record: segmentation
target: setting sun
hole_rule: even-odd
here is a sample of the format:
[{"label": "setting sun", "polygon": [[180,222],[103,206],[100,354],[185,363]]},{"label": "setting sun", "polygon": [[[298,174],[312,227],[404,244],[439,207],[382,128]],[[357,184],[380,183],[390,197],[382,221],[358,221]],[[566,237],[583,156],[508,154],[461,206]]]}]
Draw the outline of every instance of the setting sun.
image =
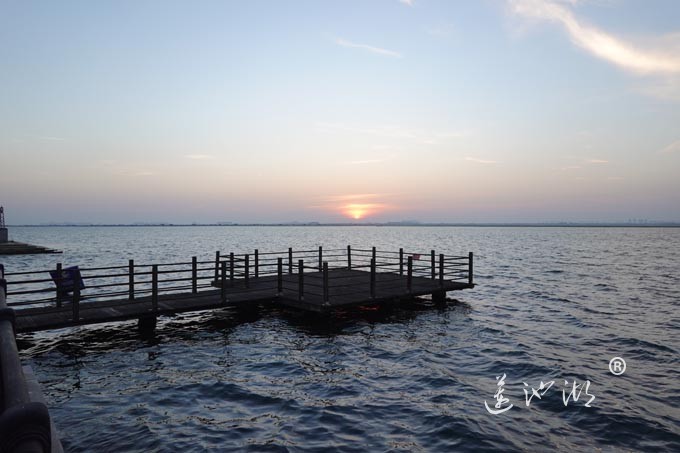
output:
[{"label": "setting sun", "polygon": [[363,218],[375,212],[375,208],[379,205],[373,204],[361,204],[354,203],[343,206],[343,214],[353,219],[358,220]]},{"label": "setting sun", "polygon": [[357,219],[361,219],[364,215],[365,213],[366,212],[360,209],[355,209],[349,212],[352,218]]}]

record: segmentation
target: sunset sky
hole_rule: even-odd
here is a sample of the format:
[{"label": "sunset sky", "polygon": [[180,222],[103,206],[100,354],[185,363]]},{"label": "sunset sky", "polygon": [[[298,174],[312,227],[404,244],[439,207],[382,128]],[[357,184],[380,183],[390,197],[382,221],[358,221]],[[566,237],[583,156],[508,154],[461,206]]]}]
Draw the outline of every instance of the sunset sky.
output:
[{"label": "sunset sky", "polygon": [[437,222],[625,221],[635,219],[680,221],[680,1],[573,0],[459,1],[137,1],[0,1],[0,200],[10,224],[57,222],[186,222],[385,221],[410,219]]}]

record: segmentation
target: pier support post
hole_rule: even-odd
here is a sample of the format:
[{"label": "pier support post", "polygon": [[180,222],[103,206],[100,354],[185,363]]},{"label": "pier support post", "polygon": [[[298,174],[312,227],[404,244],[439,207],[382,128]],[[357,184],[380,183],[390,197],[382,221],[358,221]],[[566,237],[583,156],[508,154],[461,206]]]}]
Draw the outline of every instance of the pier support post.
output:
[{"label": "pier support post", "polygon": [[134,291],[135,293],[134,285],[135,287],[134,266],[134,260],[130,258],[128,268],[128,293],[129,300],[134,300],[135,298]]},{"label": "pier support post", "polygon": [[192,293],[195,294],[199,291],[198,290],[197,285],[198,287],[197,274],[198,270],[197,263],[197,257],[193,255],[192,260]]},{"label": "pier support post", "polygon": [[221,287],[220,295],[220,299],[222,304],[226,304],[226,286],[227,288],[226,279],[226,272],[227,274],[226,267],[226,261],[223,261],[221,265],[221,280],[220,289]]},{"label": "pier support post", "polygon": [[409,255],[408,257],[407,264],[407,288],[409,295],[412,291],[412,279],[413,261],[413,257]]},{"label": "pier support post", "polygon": [[469,251],[469,259],[468,278],[468,283],[469,285],[473,285],[473,253]]},{"label": "pier support post", "polygon": [[375,258],[372,258],[370,264],[370,297],[375,300],[376,294],[375,295],[376,288],[376,262]]},{"label": "pier support post", "polygon": [[214,272],[214,278],[215,282],[219,281],[219,276],[220,256],[220,252],[216,251],[215,261]]},{"label": "pier support post", "polygon": [[441,307],[445,305],[446,297],[446,293],[444,290],[440,290],[433,293],[432,294],[432,300],[434,304],[438,307]]},{"label": "pier support post", "polygon": [[229,269],[230,277],[229,275],[230,284],[233,288],[234,280],[234,253],[230,252],[229,260],[229,264],[230,270]]},{"label": "pier support post", "polygon": [[434,280],[435,280],[436,276],[436,267],[435,254],[435,250],[431,250],[431,279]]},{"label": "pier support post", "polygon": [[153,315],[142,316],[142,317],[138,318],[138,331],[143,335],[149,335],[154,333],[157,323],[157,317]]},{"label": "pier support post", "polygon": [[154,264],[152,267],[152,308],[154,312],[158,312],[158,265]]},{"label": "pier support post", "polygon": [[247,253],[245,256],[244,271],[245,288],[249,288],[249,271],[250,273],[249,264],[249,256]]},{"label": "pier support post", "polygon": [[300,301],[304,300],[304,263],[302,259],[301,258],[298,262],[298,284],[299,282],[298,291],[298,300]]},{"label": "pier support post", "polygon": [[347,247],[347,269],[350,270],[351,270],[352,265],[351,262],[351,247],[349,244]]},{"label": "pier support post", "polygon": [[62,299],[64,295],[61,289],[62,276],[62,263],[56,263],[56,273],[57,277],[56,282],[56,305],[59,309],[62,305]]},{"label": "pier support post", "polygon": [[439,257],[439,284],[443,289],[444,283],[444,254],[440,254]]},{"label": "pier support post", "polygon": [[277,296],[281,296],[283,292],[283,258],[279,257],[277,259]]},{"label": "pier support post", "polygon": [[259,253],[258,249],[255,249],[254,252],[254,274],[255,278],[258,278],[259,276]]}]

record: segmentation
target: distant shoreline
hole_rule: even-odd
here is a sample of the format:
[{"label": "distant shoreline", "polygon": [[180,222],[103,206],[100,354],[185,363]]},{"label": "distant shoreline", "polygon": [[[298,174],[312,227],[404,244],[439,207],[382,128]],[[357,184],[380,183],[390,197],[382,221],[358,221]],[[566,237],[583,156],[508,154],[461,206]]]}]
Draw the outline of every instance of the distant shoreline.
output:
[{"label": "distant shoreline", "polygon": [[51,224],[30,224],[8,225],[7,228],[20,227],[339,227],[363,227],[367,226],[380,227],[539,227],[610,228],[680,228],[680,222],[617,223],[589,223],[585,222],[563,223],[408,223],[400,222],[370,223],[329,223],[307,222],[292,222],[288,223],[193,223],[189,224],[173,223],[102,224],[57,223]]}]

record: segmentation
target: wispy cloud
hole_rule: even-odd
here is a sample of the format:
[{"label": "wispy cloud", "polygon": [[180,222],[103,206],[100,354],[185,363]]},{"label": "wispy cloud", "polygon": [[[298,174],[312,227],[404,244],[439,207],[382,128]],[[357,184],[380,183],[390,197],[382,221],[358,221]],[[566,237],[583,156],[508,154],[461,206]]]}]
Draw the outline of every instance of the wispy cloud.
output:
[{"label": "wispy cloud", "polygon": [[355,43],[341,38],[334,39],[336,44],[343,47],[361,49],[372,53],[391,57],[396,58],[402,58],[403,56],[398,52],[382,48],[364,44]]},{"label": "wispy cloud", "polygon": [[193,160],[208,160],[213,159],[216,157],[214,155],[206,154],[187,154],[189,155],[184,155],[185,158]]},{"label": "wispy cloud", "polygon": [[325,197],[324,198],[325,201],[333,202],[352,201],[362,200],[363,201],[376,199],[385,196],[385,194],[373,193],[366,193],[364,194],[355,194],[337,195],[333,195]]},{"label": "wispy cloud", "polygon": [[39,140],[50,141],[63,141],[66,139],[62,137],[52,136],[41,136],[37,138],[41,139]]},{"label": "wispy cloud", "polygon": [[400,3],[408,6],[411,7],[414,5],[415,1],[413,0],[398,0],[399,2]]},{"label": "wispy cloud", "polygon": [[566,166],[561,168],[562,171],[567,171],[576,170],[582,168],[579,166]]},{"label": "wispy cloud", "polygon": [[364,160],[356,160],[350,161],[347,163],[354,165],[370,164],[384,162],[384,159],[368,159]]},{"label": "wispy cloud", "polygon": [[[438,132],[430,130],[418,129],[414,129],[393,125],[371,125],[367,126],[339,123],[317,122],[315,126],[320,132],[329,133],[353,133],[371,135],[391,139],[402,139],[430,145],[441,143],[453,139],[460,139],[473,134],[469,131],[454,131]],[[393,149],[394,145],[379,144],[373,146],[372,149]]]},{"label": "wispy cloud", "polygon": [[624,69],[643,74],[680,74],[680,55],[667,48],[651,48],[643,49],[586,23],[574,15],[571,10],[562,3],[548,0],[510,0],[510,4],[514,13],[527,17],[551,21],[561,24],[567,31],[573,43],[581,47],[594,55],[617,65]]},{"label": "wispy cloud", "polygon": [[467,136],[470,135],[470,131],[452,131],[454,132],[439,133],[438,132],[437,137],[445,139],[448,138],[462,138]]},{"label": "wispy cloud", "polygon": [[661,153],[669,153],[680,152],[680,140],[678,140],[674,142],[665,147],[658,151]]},{"label": "wispy cloud", "polygon": [[610,162],[608,160],[592,158],[587,160],[587,163],[592,164],[606,164]]},{"label": "wispy cloud", "polygon": [[465,157],[465,160],[468,161],[480,164],[495,164],[499,163],[498,161],[494,160],[490,160],[477,158],[467,156],[469,157]]},{"label": "wispy cloud", "polygon": [[388,138],[415,139],[419,137],[419,131],[415,131],[395,126],[365,127],[343,124],[345,123],[324,123],[320,122],[316,124],[318,129],[327,132],[347,132],[374,135]]},{"label": "wispy cloud", "polygon": [[573,43],[595,56],[617,66],[622,69],[638,76],[644,76],[643,83],[635,89],[644,94],[668,101],[680,101],[680,32],[643,38],[636,38],[636,42],[613,35],[590,24],[575,15],[569,6],[578,3],[578,1],[532,0],[508,0],[512,12],[523,17],[557,23],[565,29]]}]

